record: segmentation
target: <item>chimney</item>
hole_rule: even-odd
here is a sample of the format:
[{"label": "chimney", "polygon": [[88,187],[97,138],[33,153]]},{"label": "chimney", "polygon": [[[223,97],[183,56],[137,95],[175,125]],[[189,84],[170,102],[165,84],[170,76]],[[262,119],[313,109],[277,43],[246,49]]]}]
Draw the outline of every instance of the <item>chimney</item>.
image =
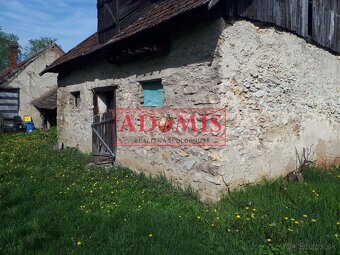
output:
[{"label": "chimney", "polygon": [[11,43],[9,47],[9,59],[8,66],[10,70],[13,70],[17,68],[17,64],[18,50],[19,47],[17,43]]}]

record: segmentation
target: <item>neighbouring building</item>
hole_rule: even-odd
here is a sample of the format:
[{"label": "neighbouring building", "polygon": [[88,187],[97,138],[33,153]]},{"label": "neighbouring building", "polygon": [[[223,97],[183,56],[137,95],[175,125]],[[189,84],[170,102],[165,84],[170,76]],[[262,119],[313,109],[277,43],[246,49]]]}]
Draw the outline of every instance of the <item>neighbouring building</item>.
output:
[{"label": "neighbouring building", "polygon": [[[211,1],[206,0],[128,1],[98,0],[98,31],[47,67],[43,73],[58,73],[58,140],[66,146],[78,148],[82,151],[92,153],[95,159],[100,163],[100,150],[105,147],[115,161],[134,170],[154,174],[163,174],[177,184],[194,187],[204,201],[217,201],[227,189],[226,184],[231,188],[269,178],[285,175],[296,168],[296,151],[300,152],[304,148],[313,148],[315,162],[326,167],[340,163],[340,20],[340,2],[331,0]],[[150,95],[157,95],[158,106],[174,108],[226,108],[226,145],[221,147],[168,147],[130,146],[116,147],[114,141],[115,129],[109,138],[105,137],[106,131],[96,129],[96,122],[108,121],[105,116],[106,112],[120,108],[143,108],[151,100]],[[153,86],[152,93],[147,90]]]},{"label": "neighbouring building", "polygon": [[14,125],[14,116],[19,116],[30,115],[34,123],[36,128],[43,128],[47,129],[52,126],[56,126],[57,86],[57,74],[47,74],[40,76],[39,74],[49,65],[64,54],[61,48],[56,44],[52,45],[32,56],[18,63],[18,45],[12,44],[9,49],[9,55],[8,68],[0,72],[0,113],[3,119],[3,125],[8,128]]}]

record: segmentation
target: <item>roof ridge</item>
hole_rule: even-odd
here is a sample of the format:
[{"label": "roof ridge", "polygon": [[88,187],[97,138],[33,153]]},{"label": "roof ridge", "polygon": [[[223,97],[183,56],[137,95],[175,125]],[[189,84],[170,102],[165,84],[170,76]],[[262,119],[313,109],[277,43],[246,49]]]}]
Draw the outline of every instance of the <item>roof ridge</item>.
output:
[{"label": "roof ridge", "polygon": [[[26,67],[33,62],[44,53],[50,49],[51,49],[54,47],[58,47],[58,48],[63,54],[65,53],[59,45],[55,42],[42,49],[33,55],[23,60],[18,63],[17,68],[10,70],[8,67],[1,71],[0,70],[0,84],[2,84],[5,80],[18,72],[22,70]],[[3,74],[3,76],[1,76],[2,72]]]}]

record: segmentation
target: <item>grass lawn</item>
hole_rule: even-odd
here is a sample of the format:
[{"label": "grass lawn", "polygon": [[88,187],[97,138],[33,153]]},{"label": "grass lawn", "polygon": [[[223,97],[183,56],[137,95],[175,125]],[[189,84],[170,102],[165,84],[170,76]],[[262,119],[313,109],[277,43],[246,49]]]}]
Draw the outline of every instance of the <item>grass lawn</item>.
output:
[{"label": "grass lawn", "polygon": [[233,199],[227,197],[217,204],[212,206],[201,204],[193,192],[176,189],[161,177],[152,179],[141,175],[137,175],[126,169],[116,168],[108,169],[88,167],[89,157],[71,149],[60,151],[53,151],[52,146],[55,141],[55,133],[35,132],[31,134],[17,134],[0,136],[0,254],[8,255],[13,254],[63,254],[68,255],[91,254],[247,254],[339,254],[340,242],[340,168],[329,171],[320,171],[311,169],[306,172],[306,183],[288,183],[284,180],[268,181],[232,193]]}]

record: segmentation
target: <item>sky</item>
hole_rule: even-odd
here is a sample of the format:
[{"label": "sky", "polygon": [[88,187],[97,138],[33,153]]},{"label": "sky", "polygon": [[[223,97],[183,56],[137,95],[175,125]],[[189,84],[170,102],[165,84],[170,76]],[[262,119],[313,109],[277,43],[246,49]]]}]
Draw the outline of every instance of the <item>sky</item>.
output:
[{"label": "sky", "polygon": [[97,11],[96,6],[97,0],[0,0],[0,26],[4,32],[19,35],[19,44],[24,47],[28,44],[28,40],[43,37],[48,37],[57,39],[57,43],[62,46],[63,50],[66,52],[88,37],[97,30]]}]

